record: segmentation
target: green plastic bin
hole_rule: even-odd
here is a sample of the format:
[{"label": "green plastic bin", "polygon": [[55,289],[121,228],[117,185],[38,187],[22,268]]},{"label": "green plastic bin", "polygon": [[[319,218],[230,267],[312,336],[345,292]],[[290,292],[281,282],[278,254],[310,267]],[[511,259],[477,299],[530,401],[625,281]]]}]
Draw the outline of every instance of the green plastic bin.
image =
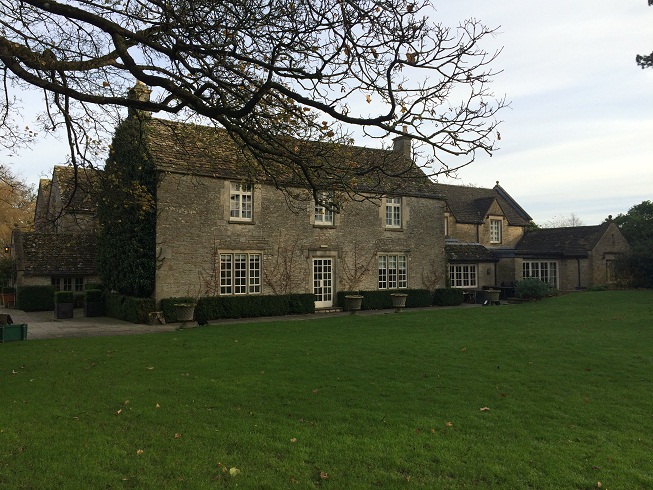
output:
[{"label": "green plastic bin", "polygon": [[27,340],[27,334],[28,324],[13,324],[11,325],[4,325],[0,326],[0,342],[16,341],[21,340]]}]

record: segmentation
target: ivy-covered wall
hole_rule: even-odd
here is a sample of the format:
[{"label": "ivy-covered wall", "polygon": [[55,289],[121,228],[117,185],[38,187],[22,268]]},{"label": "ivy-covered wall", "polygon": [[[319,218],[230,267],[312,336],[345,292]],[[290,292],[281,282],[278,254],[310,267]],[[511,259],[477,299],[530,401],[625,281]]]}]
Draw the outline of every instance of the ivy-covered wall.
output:
[{"label": "ivy-covered wall", "polygon": [[125,295],[141,297],[149,297],[154,289],[156,258],[155,246],[156,240],[156,194],[157,178],[155,166],[145,144],[146,120],[133,115],[117,127],[113,140],[109,157],[106,164],[101,197],[98,204],[98,220],[100,229],[98,244],[98,267],[103,282],[109,289]]}]

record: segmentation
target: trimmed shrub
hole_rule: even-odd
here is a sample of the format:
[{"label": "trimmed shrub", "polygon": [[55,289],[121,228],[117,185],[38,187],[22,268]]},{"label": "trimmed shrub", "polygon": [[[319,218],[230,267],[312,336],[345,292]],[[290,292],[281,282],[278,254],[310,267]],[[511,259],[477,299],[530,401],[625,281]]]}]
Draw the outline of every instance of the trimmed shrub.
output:
[{"label": "trimmed shrub", "polygon": [[84,301],[87,302],[101,302],[103,299],[103,291],[100,289],[87,289],[84,293]]},{"label": "trimmed shrub", "polygon": [[462,304],[464,300],[464,295],[462,289],[454,288],[441,288],[435,290],[433,298],[433,305],[440,306],[457,306]]},{"label": "trimmed shrub", "polygon": [[53,286],[49,285],[50,286],[22,286],[17,289],[16,298],[16,303],[18,308],[26,312],[41,311],[50,311],[54,310],[54,294],[55,290]]},{"label": "trimmed shrub", "polygon": [[102,283],[86,283],[84,286],[84,290],[99,290],[103,291],[104,289],[104,287]]},{"label": "trimmed shrub", "polygon": [[1,292],[5,294],[15,294],[16,292],[16,288],[14,287],[2,287]]},{"label": "trimmed shrub", "polygon": [[74,296],[72,291],[56,291],[54,294],[54,303],[57,304],[66,304],[73,303],[74,301]]},{"label": "trimmed shrub", "polygon": [[148,316],[150,312],[156,311],[154,298],[140,298],[123,295],[116,293],[109,293],[106,297],[106,316],[120,319],[134,323],[142,323],[144,324],[148,322]]},{"label": "trimmed shrub", "polygon": [[200,324],[205,324],[209,321],[224,318],[248,318],[268,316],[278,316],[292,314],[314,313],[314,294],[289,294],[283,295],[204,297],[198,300],[195,311],[196,320]]},{"label": "trimmed shrub", "polygon": [[540,299],[552,295],[553,289],[550,285],[536,278],[526,278],[517,282],[515,288],[515,293],[516,297],[524,299]]},{"label": "trimmed shrub", "polygon": [[176,304],[194,304],[196,299],[189,297],[173,297],[171,298],[165,298],[160,301],[160,311],[162,311],[166,322],[177,322],[176,310],[174,306]]}]

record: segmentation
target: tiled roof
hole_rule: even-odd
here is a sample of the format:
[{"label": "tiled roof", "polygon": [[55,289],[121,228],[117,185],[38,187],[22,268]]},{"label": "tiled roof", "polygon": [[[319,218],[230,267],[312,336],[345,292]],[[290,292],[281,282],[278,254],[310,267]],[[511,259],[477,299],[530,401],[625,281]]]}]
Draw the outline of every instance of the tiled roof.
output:
[{"label": "tiled roof", "polygon": [[478,243],[464,243],[449,239],[445,243],[445,253],[449,262],[494,262],[498,260],[492,252],[482,245]]},{"label": "tiled roof", "polygon": [[529,254],[541,256],[549,255],[554,256],[584,256],[595,247],[610,225],[609,221],[599,225],[572,227],[540,229],[527,232],[518,243],[515,248],[518,255],[527,255]]},{"label": "tiled roof", "polygon": [[26,275],[93,275],[97,274],[96,261],[96,236],[89,234],[56,234],[34,233],[22,233],[22,252],[17,252],[22,256],[18,257],[20,265]]},{"label": "tiled roof", "polygon": [[61,166],[55,166],[53,172],[53,181],[57,182],[61,196],[61,204],[74,212],[85,212],[94,213],[97,208],[97,192],[99,189],[99,178],[101,174],[100,170],[85,168],[77,168],[77,176],[75,179],[75,170],[73,167]]},{"label": "tiled roof", "polygon": [[451,212],[458,222],[477,224],[483,223],[492,205],[496,201],[502,210],[510,225],[525,226],[531,221],[531,217],[520,207],[505,190],[498,185],[491,189],[443,184],[435,184],[437,193],[443,195]]},{"label": "tiled roof", "polygon": [[[264,175],[255,157],[232,139],[226,130],[218,128],[160,120],[153,118],[145,120],[149,151],[159,170],[211,176],[228,179],[241,179],[257,182],[271,182],[270,176]],[[351,176],[356,175],[357,189],[363,192],[374,192],[437,196],[434,185],[426,176],[423,171],[410,160],[393,151],[320,142],[299,142],[292,142],[301,158],[313,168],[315,177],[319,186],[326,188],[343,177],[342,172],[331,176],[322,170],[335,161],[339,168],[352,168]],[[279,184],[288,186],[299,185],[303,178],[290,166],[266,160],[265,164],[273,168]],[[369,170],[381,164],[393,176]]]}]

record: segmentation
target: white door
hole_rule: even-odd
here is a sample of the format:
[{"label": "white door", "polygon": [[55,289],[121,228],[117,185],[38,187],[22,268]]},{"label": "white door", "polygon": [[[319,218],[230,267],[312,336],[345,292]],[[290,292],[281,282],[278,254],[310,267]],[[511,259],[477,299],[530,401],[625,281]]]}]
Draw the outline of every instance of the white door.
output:
[{"label": "white door", "polygon": [[316,297],[315,304],[315,308],[327,308],[333,306],[333,258],[313,258],[313,283],[314,293]]}]

